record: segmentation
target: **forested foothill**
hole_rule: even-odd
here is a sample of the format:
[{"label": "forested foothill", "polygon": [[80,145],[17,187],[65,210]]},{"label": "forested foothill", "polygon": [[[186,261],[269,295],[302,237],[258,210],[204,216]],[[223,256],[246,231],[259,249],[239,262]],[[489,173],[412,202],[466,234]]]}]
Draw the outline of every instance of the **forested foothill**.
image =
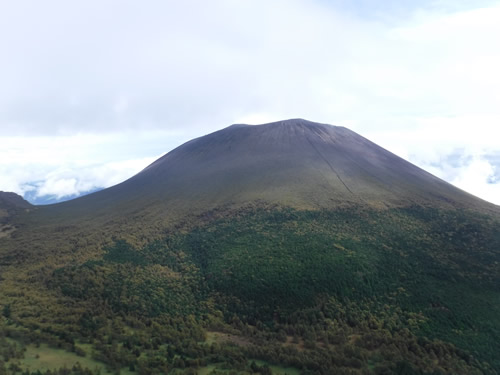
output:
[{"label": "forested foothill", "polygon": [[[418,207],[385,210],[355,209],[304,211],[279,206],[251,207],[203,216],[212,218],[189,223],[144,246],[137,246],[123,239],[115,238],[96,256],[60,267],[55,260],[2,283],[1,354],[0,373],[69,374],[106,373],[242,374],[279,372],[281,368],[299,374],[452,374],[496,374],[500,368],[500,306],[498,298],[500,237],[497,222],[487,216],[465,211],[447,211]],[[27,367],[24,352],[46,347],[67,352],[88,360],[89,367],[78,365],[44,370]],[[37,288],[28,287],[30,279],[41,281]]]}]

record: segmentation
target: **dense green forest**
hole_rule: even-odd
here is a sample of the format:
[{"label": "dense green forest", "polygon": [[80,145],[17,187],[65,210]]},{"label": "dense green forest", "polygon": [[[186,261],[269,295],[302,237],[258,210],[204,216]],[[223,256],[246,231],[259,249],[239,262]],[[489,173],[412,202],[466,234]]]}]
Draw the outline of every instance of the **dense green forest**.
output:
[{"label": "dense green forest", "polygon": [[[459,210],[447,211],[418,207],[384,210],[361,209],[302,211],[274,206],[234,210],[210,215],[196,224],[187,224],[169,231],[145,246],[138,246],[119,238],[103,248],[100,255],[60,267],[44,267],[30,271],[31,279],[40,281],[38,291],[30,292],[26,283],[3,283],[0,325],[0,373],[49,374],[136,373],[209,374],[291,373],[300,374],[495,374],[500,372],[500,269],[500,242],[499,223],[488,216]],[[26,366],[26,355],[35,348],[61,350],[81,359],[76,366],[47,369]]]}]

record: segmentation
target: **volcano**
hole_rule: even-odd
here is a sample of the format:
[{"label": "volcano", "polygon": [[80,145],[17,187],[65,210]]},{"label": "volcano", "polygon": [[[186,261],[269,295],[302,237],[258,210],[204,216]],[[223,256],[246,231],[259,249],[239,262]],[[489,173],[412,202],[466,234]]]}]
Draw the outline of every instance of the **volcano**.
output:
[{"label": "volcano", "polygon": [[[113,372],[152,373],[221,373],[386,374],[498,374],[500,370],[500,208],[460,190],[343,127],[294,119],[261,125],[236,124],[181,145],[123,183],[77,199],[49,206],[32,206],[14,194],[0,193],[1,226],[0,247],[0,333],[0,371],[43,369],[41,362],[1,354],[23,349],[35,358],[63,356],[76,365],[75,374],[101,367]],[[51,369],[57,369],[58,361],[52,360]]]},{"label": "volcano", "polygon": [[301,209],[333,208],[348,205],[363,205],[380,208],[420,205],[454,208],[466,208],[498,212],[498,208],[471,195],[428,173],[346,128],[311,122],[299,118],[256,126],[236,124],[219,131],[190,141],[173,150],[124,183],[72,201],[49,207],[57,215],[61,215],[60,211],[69,210],[74,214],[105,211],[136,212],[146,208],[153,211],[164,210],[160,216],[181,216],[191,213],[199,213],[221,206],[240,205],[255,201],[280,204]]}]

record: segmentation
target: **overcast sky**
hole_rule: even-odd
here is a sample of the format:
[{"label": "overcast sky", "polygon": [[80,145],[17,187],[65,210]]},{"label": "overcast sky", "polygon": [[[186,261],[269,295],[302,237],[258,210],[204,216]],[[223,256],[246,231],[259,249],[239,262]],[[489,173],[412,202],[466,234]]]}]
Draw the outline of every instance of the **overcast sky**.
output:
[{"label": "overcast sky", "polygon": [[297,117],[319,122],[346,126],[389,150],[465,190],[500,205],[500,2],[476,0],[432,1],[309,0],[113,1],[0,0],[0,190],[41,196],[50,195],[62,198],[119,183],[183,142],[238,122],[254,124]]}]

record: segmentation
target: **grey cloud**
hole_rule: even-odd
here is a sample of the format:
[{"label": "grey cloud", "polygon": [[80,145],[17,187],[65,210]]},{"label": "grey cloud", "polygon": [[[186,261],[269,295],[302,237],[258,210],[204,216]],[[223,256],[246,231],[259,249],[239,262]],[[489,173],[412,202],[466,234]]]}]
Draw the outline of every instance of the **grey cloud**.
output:
[{"label": "grey cloud", "polygon": [[[280,113],[285,117],[307,117],[313,120],[335,123],[346,120],[369,121],[389,115],[400,118],[403,114],[447,110],[446,93],[429,96],[428,92],[435,89],[436,79],[417,79],[428,72],[417,56],[427,54],[421,47],[388,38],[388,25],[371,21],[380,13],[398,14],[400,7],[412,15],[416,7],[407,1],[396,6],[393,2],[376,6],[365,1],[329,3],[325,2],[277,1],[271,6],[263,0],[232,2],[217,0],[209,2],[135,1],[98,1],[72,2],[50,0],[42,2],[7,2],[0,4],[0,48],[9,58],[0,60],[0,126],[4,134],[60,134],[88,131],[92,132],[192,127],[202,122],[228,124],[239,116],[254,112]],[[365,10],[364,19],[344,15],[350,9]],[[431,7],[435,2],[428,1],[419,6]]]},{"label": "grey cloud", "polygon": [[[209,4],[194,2],[150,2],[149,6],[130,1],[90,2],[69,3],[62,1],[49,1],[43,3],[31,2],[29,7],[16,3],[4,3],[0,8],[0,47],[10,58],[0,61],[0,77],[2,84],[0,91],[0,125],[4,133],[54,134],[63,131],[93,130],[118,130],[124,127],[155,128],[163,125],[180,126],[197,121],[197,116],[208,116],[221,102],[229,108],[234,107],[239,98],[243,102],[247,96],[241,88],[248,87],[254,78],[249,70],[244,74],[233,66],[240,54],[232,52],[224,56],[234,39],[228,25],[214,14],[220,10],[220,2]],[[116,102],[127,97],[128,106],[119,114],[116,110]]]},{"label": "grey cloud", "polygon": [[489,177],[487,181],[490,184],[500,184],[500,152],[492,154],[484,156],[486,157],[484,158],[489,161],[493,168],[494,174]]},{"label": "grey cloud", "polygon": [[432,166],[437,167],[444,165],[448,166],[452,168],[459,168],[470,163],[473,159],[473,155],[469,154],[465,148],[457,148],[450,153],[443,155],[437,160],[431,163]]},{"label": "grey cloud", "polygon": [[487,179],[487,183],[490,184],[495,185],[500,183],[500,172],[498,168],[499,167],[495,168],[495,174]]}]

